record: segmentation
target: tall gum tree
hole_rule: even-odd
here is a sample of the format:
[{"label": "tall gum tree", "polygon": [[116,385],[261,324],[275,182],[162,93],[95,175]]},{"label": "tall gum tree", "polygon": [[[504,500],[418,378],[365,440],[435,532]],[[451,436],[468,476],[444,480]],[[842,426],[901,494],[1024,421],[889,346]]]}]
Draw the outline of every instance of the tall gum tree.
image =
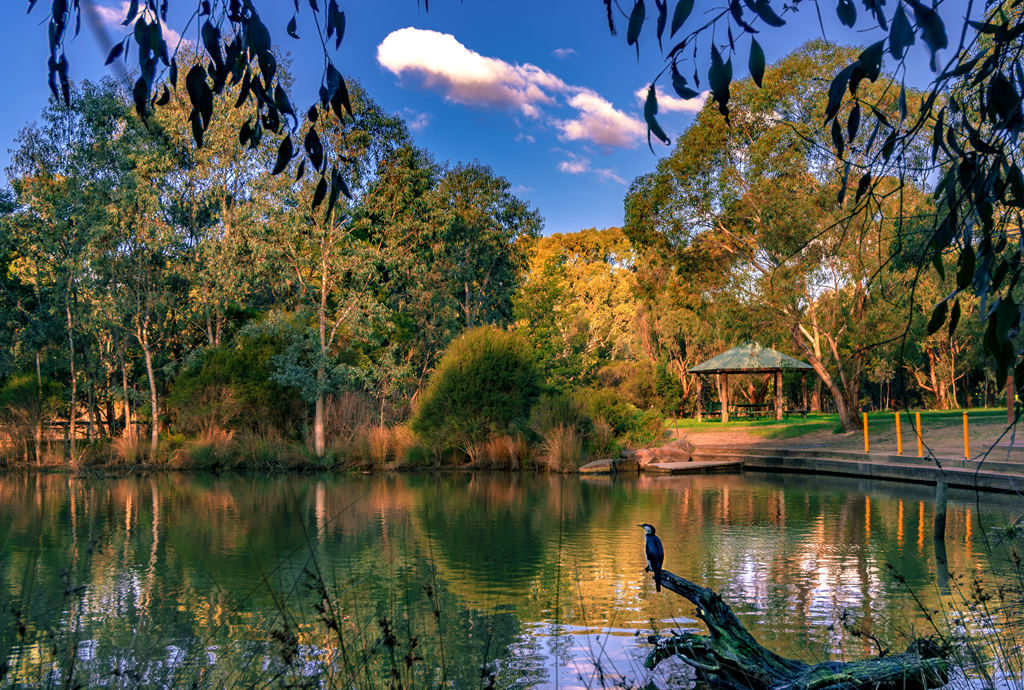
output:
[{"label": "tall gum tree", "polygon": [[860,428],[860,390],[866,355],[875,344],[898,336],[902,324],[892,316],[906,285],[887,268],[895,230],[905,225],[905,215],[914,213],[921,196],[909,178],[902,187],[892,183],[876,205],[850,213],[837,197],[843,168],[819,128],[828,100],[817,90],[816,75],[846,63],[856,51],[816,41],[805,45],[766,71],[761,89],[748,80],[737,84],[730,100],[729,124],[712,102],[702,110],[693,126],[679,139],[672,154],[660,162],[656,173],[636,180],[627,199],[627,232],[636,244],[668,251],[680,275],[692,261],[714,261],[722,291],[733,294],[735,305],[779,318],[793,343],[831,394],[844,429]]}]

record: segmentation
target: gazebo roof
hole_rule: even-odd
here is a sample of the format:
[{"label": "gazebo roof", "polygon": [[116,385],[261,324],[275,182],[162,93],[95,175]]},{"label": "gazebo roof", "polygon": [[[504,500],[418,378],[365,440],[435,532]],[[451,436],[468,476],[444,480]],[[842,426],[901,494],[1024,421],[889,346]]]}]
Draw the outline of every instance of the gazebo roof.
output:
[{"label": "gazebo roof", "polygon": [[810,365],[802,361],[769,348],[762,347],[759,343],[749,341],[742,344],[688,369],[688,373],[745,373],[768,372],[786,370],[813,370]]}]

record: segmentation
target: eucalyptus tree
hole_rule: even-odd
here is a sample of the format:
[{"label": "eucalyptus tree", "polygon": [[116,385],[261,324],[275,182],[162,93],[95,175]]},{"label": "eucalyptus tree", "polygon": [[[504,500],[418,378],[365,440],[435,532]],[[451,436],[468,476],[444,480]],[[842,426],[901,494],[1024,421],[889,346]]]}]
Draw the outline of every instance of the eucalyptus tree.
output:
[{"label": "eucalyptus tree", "polygon": [[37,308],[34,317],[41,321],[62,322],[67,347],[66,368],[69,454],[72,459],[76,457],[77,431],[78,389],[82,360],[81,330],[92,306],[89,264],[96,229],[96,210],[89,197],[96,188],[86,156],[88,132],[76,93],[76,100],[67,106],[54,98],[43,112],[41,123],[28,126],[20,133],[8,172],[16,195],[16,206],[7,224],[19,258],[16,269],[24,283],[33,285]]},{"label": "eucalyptus tree", "polygon": [[514,299],[516,330],[524,334],[536,353],[539,365],[551,383],[560,386],[582,386],[591,383],[602,366],[614,361],[628,360],[635,356],[639,345],[635,336],[638,307],[636,296],[635,258],[631,244],[619,228],[596,229],[592,228],[572,233],[558,233],[537,239],[528,255],[528,268]]},{"label": "eucalyptus tree", "polygon": [[[737,84],[730,102],[729,124],[713,104],[706,105],[693,125],[680,139],[672,155],[661,161],[655,174],[636,180],[627,201],[627,230],[639,245],[674,254],[708,259],[706,247],[718,254],[715,265],[722,275],[717,284],[737,296],[738,303],[781,320],[794,343],[832,395],[844,429],[859,428],[860,388],[868,351],[878,342],[899,337],[901,323],[887,314],[905,313],[908,305],[898,302],[907,289],[901,277],[886,269],[897,229],[910,226],[906,213],[925,204],[909,179],[902,187],[889,180],[889,196],[877,195],[877,204],[852,213],[836,199],[844,168],[815,126],[827,107],[827,99],[815,94],[815,76],[849,60],[851,50],[813,41],[767,70],[759,87],[750,80]],[[895,97],[886,106],[895,109]]]},{"label": "eucalyptus tree", "polygon": [[[360,203],[377,178],[382,162],[408,143],[408,131],[401,120],[385,113],[355,85],[352,92],[352,119],[327,121],[325,110],[318,107],[309,112],[304,144],[312,153],[310,170],[302,160],[294,167],[295,181],[282,177],[284,206],[267,217],[274,231],[266,237],[266,252],[287,271],[282,278],[291,305],[299,312],[298,328],[284,328],[292,341],[287,350],[279,356],[279,383],[296,386],[314,407],[313,440],[315,454],[322,456],[325,450],[325,397],[342,386],[362,383],[363,373],[357,365],[368,335],[378,326],[384,314],[373,290],[377,282],[375,250],[355,217]],[[345,177],[348,195],[339,200],[340,190],[329,192],[330,177]],[[308,316],[309,329],[303,324]]]},{"label": "eucalyptus tree", "polygon": [[436,222],[441,228],[439,249],[443,252],[443,269],[448,278],[449,289],[467,329],[483,324],[507,325],[512,319],[512,298],[526,264],[527,249],[543,228],[543,219],[538,211],[513,195],[508,180],[494,174],[489,167],[476,163],[458,165],[447,171],[433,192]]}]

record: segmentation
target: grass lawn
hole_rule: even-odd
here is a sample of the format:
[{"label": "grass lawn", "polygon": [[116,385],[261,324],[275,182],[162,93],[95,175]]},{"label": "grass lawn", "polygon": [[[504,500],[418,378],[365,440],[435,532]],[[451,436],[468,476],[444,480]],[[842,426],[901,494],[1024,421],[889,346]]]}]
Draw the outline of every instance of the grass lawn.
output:
[{"label": "grass lawn", "polygon": [[[668,429],[697,430],[704,432],[742,430],[749,434],[774,439],[792,438],[827,429],[839,434],[841,430],[837,414],[808,414],[806,420],[794,415],[780,421],[770,418],[732,420],[722,425],[718,417],[706,416],[700,424],[694,418],[666,418],[665,423]],[[921,410],[922,429],[946,428],[962,425],[963,410],[941,410],[935,411]],[[968,423],[1006,423],[1006,407],[995,408],[977,408],[968,410]],[[895,413],[886,411],[868,412],[868,425],[870,433],[895,431]],[[905,434],[913,434],[914,411],[904,411],[901,416],[901,426]]]}]

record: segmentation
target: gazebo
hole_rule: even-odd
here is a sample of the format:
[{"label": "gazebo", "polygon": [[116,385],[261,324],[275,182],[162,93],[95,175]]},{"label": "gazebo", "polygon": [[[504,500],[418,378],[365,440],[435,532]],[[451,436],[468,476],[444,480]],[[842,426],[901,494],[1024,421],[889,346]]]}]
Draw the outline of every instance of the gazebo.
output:
[{"label": "gazebo", "polygon": [[688,373],[697,374],[697,421],[702,420],[701,375],[708,374],[717,374],[722,423],[729,420],[729,405],[728,378],[729,374],[750,374],[767,373],[774,374],[774,412],[776,420],[782,420],[783,404],[781,380],[783,371],[795,370],[805,372],[814,369],[809,364],[754,342],[747,342],[742,344],[688,369]]}]

